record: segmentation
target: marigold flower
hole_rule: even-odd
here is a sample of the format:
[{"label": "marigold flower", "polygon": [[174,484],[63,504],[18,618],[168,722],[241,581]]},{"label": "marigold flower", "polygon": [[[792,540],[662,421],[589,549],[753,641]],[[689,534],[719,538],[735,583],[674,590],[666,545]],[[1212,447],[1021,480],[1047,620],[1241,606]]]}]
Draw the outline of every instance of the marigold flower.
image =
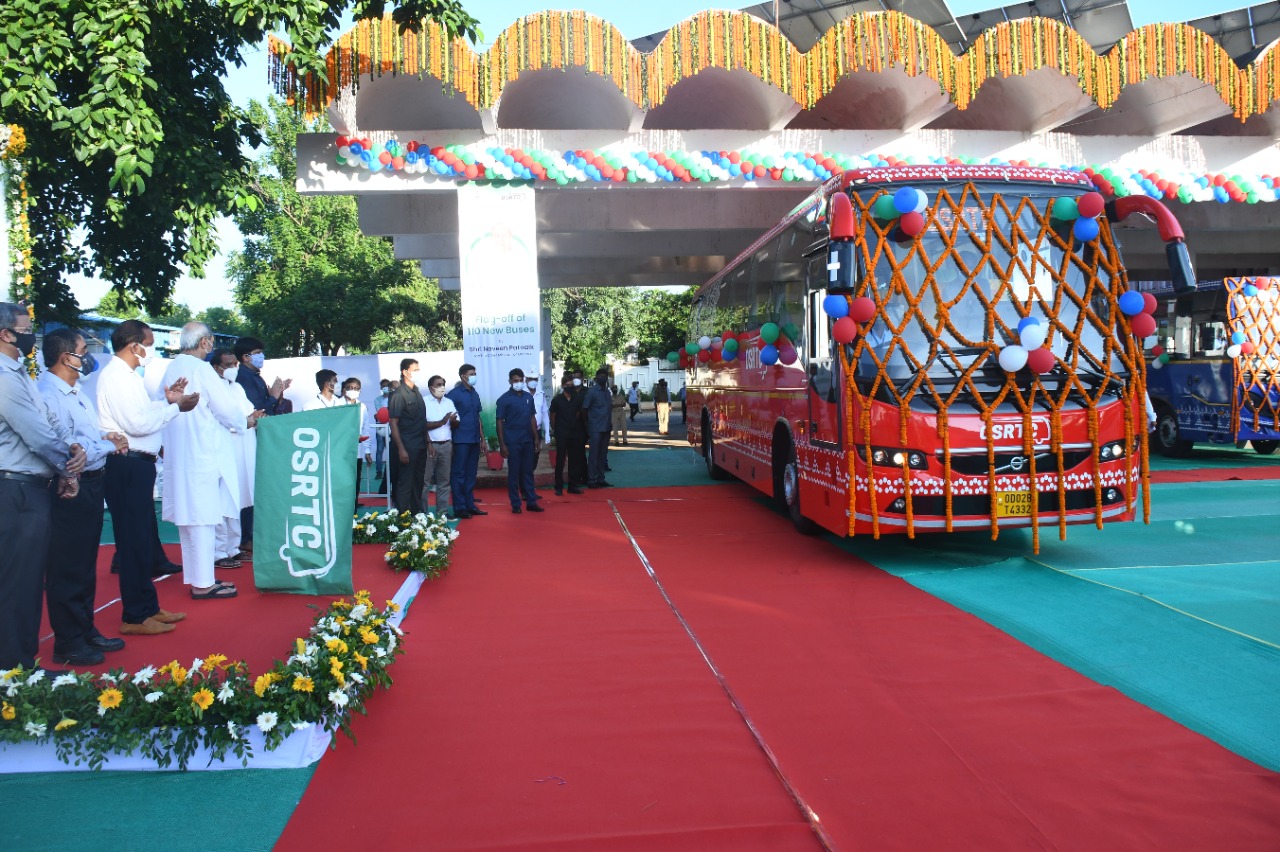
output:
[{"label": "marigold flower", "polygon": [[8,702],[4,702],[0,707],[0,718],[6,721],[11,721],[16,718],[16,710],[13,705]]},{"label": "marigold flower", "polygon": [[225,655],[219,654],[213,654],[206,658],[201,668],[206,672],[212,672],[215,668],[219,667],[229,659]]},{"label": "marigold flower", "polygon": [[361,628],[360,635],[362,641],[367,644],[375,644],[379,641],[377,635],[371,630],[367,628]]},{"label": "marigold flower", "polygon": [[262,698],[267,690],[274,684],[274,678],[273,674],[269,673],[258,676],[255,680],[254,691],[257,697]]},{"label": "marigold flower", "polygon": [[55,725],[55,731],[61,731],[74,726],[78,723],[76,720],[68,718],[64,718]]},{"label": "marigold flower", "polygon": [[358,653],[354,653],[353,656],[356,662],[361,666],[362,670],[367,670],[368,658]]},{"label": "marigold flower", "polygon": [[292,686],[293,691],[305,692],[309,693],[313,691],[314,685],[311,678],[304,676],[295,676]]},{"label": "marigold flower", "polygon": [[103,690],[98,697],[98,702],[101,708],[108,710],[113,709],[121,705],[123,698],[123,693],[118,689],[113,687]]},{"label": "marigold flower", "polygon": [[192,703],[202,710],[206,710],[211,706],[214,701],[214,694],[206,688],[201,688],[192,696]]},{"label": "marigold flower", "polygon": [[327,641],[326,646],[328,650],[332,652],[345,653],[348,651],[348,647],[344,641],[336,638]]},{"label": "marigold flower", "polygon": [[336,672],[340,671],[344,668],[344,664],[342,660],[333,657],[330,661],[331,672]]}]

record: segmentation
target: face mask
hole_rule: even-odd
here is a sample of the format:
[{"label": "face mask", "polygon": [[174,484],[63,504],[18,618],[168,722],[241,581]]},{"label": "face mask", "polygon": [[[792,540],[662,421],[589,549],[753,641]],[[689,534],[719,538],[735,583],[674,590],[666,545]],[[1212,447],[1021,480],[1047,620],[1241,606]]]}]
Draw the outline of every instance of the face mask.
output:
[{"label": "face mask", "polygon": [[78,371],[81,375],[86,376],[90,375],[97,367],[97,363],[92,354],[76,355],[79,360],[79,366]]},{"label": "face mask", "polygon": [[16,338],[16,343],[14,344],[19,351],[21,356],[26,357],[36,345],[36,338],[34,334],[30,332],[20,332],[10,329]]},{"label": "face mask", "polygon": [[581,386],[582,382],[582,380],[578,378],[574,378],[572,383],[574,387],[576,387]]},{"label": "face mask", "polygon": [[473,374],[466,377],[468,384],[474,386],[477,381],[477,376]]},{"label": "face mask", "polygon": [[607,379],[601,378],[596,380],[599,387],[604,388],[607,386]]},{"label": "face mask", "polygon": [[138,357],[138,367],[145,368],[153,359],[152,350],[145,347],[143,347],[143,354]]},{"label": "face mask", "polygon": [[442,399],[445,394],[445,389],[443,386],[431,387],[430,391],[434,398],[438,399]]},{"label": "face mask", "polygon": [[239,366],[237,365],[224,370],[223,375],[223,379],[229,383],[234,383],[237,381]]},{"label": "face mask", "polygon": [[349,400],[358,400],[361,391],[354,389],[349,389],[344,392],[344,396]]},{"label": "face mask", "polygon": [[385,387],[381,389],[381,395],[385,397],[385,396],[389,396],[390,392],[390,388]]},{"label": "face mask", "polygon": [[407,380],[415,385],[416,385],[417,379],[418,371],[414,371],[407,374]]},{"label": "face mask", "polygon": [[265,362],[265,357],[264,353],[259,352],[251,355],[250,358],[250,363],[256,370],[261,370]]},{"label": "face mask", "polygon": [[523,390],[524,386],[522,382],[512,382],[511,387],[513,391],[520,392]]},{"label": "face mask", "polygon": [[572,393],[573,387],[570,383],[570,385],[566,385],[562,386],[562,391],[567,394]]},{"label": "face mask", "polygon": [[538,386],[536,382],[526,382],[526,387],[527,385],[528,390],[532,392],[536,390]]}]

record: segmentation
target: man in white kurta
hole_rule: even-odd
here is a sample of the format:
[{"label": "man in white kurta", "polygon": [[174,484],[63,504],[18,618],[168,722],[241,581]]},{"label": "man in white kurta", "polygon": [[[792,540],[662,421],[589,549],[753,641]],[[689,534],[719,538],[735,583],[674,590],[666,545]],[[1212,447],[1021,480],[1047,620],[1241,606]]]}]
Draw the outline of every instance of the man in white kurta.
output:
[{"label": "man in white kurta", "polygon": [[162,518],[177,525],[183,557],[184,582],[190,586],[193,599],[236,597],[237,591],[233,584],[218,582],[215,576],[216,528],[226,518],[239,513],[241,501],[238,472],[230,428],[250,428],[257,420],[251,415],[245,416],[228,386],[205,359],[215,346],[212,334],[204,323],[188,323],[182,329],[180,343],[182,350],[167,369],[163,385],[169,386],[179,378],[187,379],[187,392],[201,395],[197,407],[185,417],[173,420],[164,427],[163,438],[166,468],[162,490]]},{"label": "man in white kurta", "polygon": [[[240,496],[240,508],[244,509],[253,505],[256,456],[256,429],[246,428],[247,419],[254,411],[253,405],[248,399],[243,386],[236,381],[239,365],[232,351],[218,348],[209,359],[216,372],[228,386],[236,400],[245,422],[230,430],[238,477]],[[242,549],[243,533],[241,526],[241,512],[223,519],[215,531],[215,558],[218,562],[224,559],[235,560],[251,558],[251,553],[247,553]]]}]

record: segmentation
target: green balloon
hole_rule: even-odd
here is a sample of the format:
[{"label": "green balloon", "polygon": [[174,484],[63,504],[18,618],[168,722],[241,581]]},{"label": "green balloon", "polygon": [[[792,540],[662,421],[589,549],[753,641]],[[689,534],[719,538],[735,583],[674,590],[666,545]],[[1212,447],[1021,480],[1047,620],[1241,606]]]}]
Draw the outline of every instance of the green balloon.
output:
[{"label": "green balloon", "polygon": [[723,350],[725,351],[734,352],[738,350],[739,346],[738,340],[735,338],[728,338],[723,341]]},{"label": "green balloon", "polygon": [[464,152],[461,157],[462,161],[467,165],[472,165],[475,163],[475,159],[473,155],[469,152]]},{"label": "green balloon", "polygon": [[697,342],[690,342],[685,345],[685,352],[691,356],[696,356],[700,349],[700,348]]},{"label": "green balloon", "polygon": [[788,168],[783,170],[783,180],[789,182],[795,180],[795,174],[793,170]]},{"label": "green balloon", "polygon": [[790,340],[794,342],[800,337],[800,328],[793,323],[787,323],[782,329],[788,338]]},{"label": "green balloon", "polygon": [[674,363],[679,360],[679,353],[673,350],[667,353],[667,361]]},{"label": "green balloon", "polygon": [[777,324],[771,322],[764,324],[761,328],[760,333],[761,337],[766,343],[771,344],[775,342],[778,338],[781,330]]},{"label": "green balloon", "polygon": [[1052,209],[1052,218],[1056,220],[1066,222],[1073,221],[1079,218],[1078,204],[1075,198],[1061,197],[1053,200]]},{"label": "green balloon", "polygon": [[629,183],[636,183],[638,180],[636,173],[632,170],[627,171],[626,181]]},{"label": "green balloon", "polygon": [[877,199],[872,206],[872,213],[875,218],[884,221],[888,221],[895,218],[899,215],[892,194],[886,194]]}]

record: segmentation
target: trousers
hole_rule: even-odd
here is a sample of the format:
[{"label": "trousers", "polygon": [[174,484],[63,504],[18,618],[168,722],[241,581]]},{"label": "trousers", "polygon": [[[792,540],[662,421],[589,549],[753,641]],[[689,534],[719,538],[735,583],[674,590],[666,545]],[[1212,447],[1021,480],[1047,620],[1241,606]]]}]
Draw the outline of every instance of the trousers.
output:
[{"label": "trousers", "polygon": [[427,451],[425,445],[416,447],[405,447],[409,462],[399,464],[395,503],[400,511],[408,511],[414,515],[424,512],[423,497]]},{"label": "trousers", "polygon": [[669,430],[670,402],[658,402],[656,405],[656,414],[659,434],[666,434]]},{"label": "trousers", "polygon": [[607,463],[607,446],[609,439],[609,431],[596,432],[591,435],[590,453],[588,463],[588,484],[597,485],[605,480],[605,467]]},{"label": "trousers", "polygon": [[[452,466],[453,446],[450,440],[431,443],[433,454],[427,461],[425,486],[435,486],[435,515],[446,515],[450,513],[452,502]],[[428,498],[424,492],[422,499],[425,508],[428,504]]]},{"label": "trousers", "polygon": [[471,511],[477,509],[474,496],[474,490],[477,478],[481,444],[477,443],[462,443],[454,441],[452,450],[453,454],[451,464],[451,483],[453,507],[454,511]]},{"label": "trousers", "polygon": [[234,556],[240,551],[241,535],[240,517],[225,517],[222,522],[215,527],[215,538],[214,555],[216,560]]},{"label": "trousers", "polygon": [[44,567],[51,526],[51,503],[54,497],[50,488],[28,483],[0,479],[0,541],[6,542],[4,558],[0,560],[0,670],[6,671],[19,666],[32,667],[37,652],[42,615],[41,594]]},{"label": "trousers", "polygon": [[178,528],[182,557],[184,584],[201,588],[211,586],[216,582],[214,565],[215,559],[214,554],[217,525],[179,525]]},{"label": "trousers", "polygon": [[90,640],[100,635],[94,624],[94,604],[96,592],[96,567],[104,518],[105,476],[81,478],[78,495],[73,499],[52,499],[51,527],[57,534],[51,535],[44,567],[46,601],[54,637],[54,651],[61,653],[71,653],[85,649]]},{"label": "trousers", "polygon": [[537,461],[533,442],[528,443],[507,444],[508,456],[507,460],[509,500],[514,509],[521,506],[521,496],[528,505],[535,505],[538,501],[534,479],[534,468]]},{"label": "trousers", "polygon": [[156,473],[154,461],[134,456],[108,455],[106,467],[105,499],[111,514],[118,558],[120,595],[122,602],[122,622],[139,624],[160,611],[159,603],[151,573],[156,563],[155,544],[158,540],[158,529],[153,495]]}]

